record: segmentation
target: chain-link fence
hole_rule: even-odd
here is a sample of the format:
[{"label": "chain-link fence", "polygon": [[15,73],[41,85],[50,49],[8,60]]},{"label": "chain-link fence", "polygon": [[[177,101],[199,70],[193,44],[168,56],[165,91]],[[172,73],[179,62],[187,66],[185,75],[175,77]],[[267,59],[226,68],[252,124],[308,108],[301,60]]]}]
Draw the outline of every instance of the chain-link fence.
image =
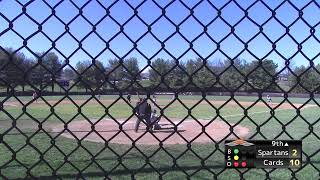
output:
[{"label": "chain-link fence", "polygon": [[[318,61],[320,43],[318,31],[320,20],[320,4],[316,1],[234,1],[154,1],[38,1],[0,1],[0,86],[1,90],[0,157],[0,176],[4,179],[41,179],[45,178],[68,179],[119,179],[123,178],[134,179],[203,179],[320,179],[319,151],[320,133],[318,95],[320,84],[320,75]],[[227,170],[224,166],[224,140],[237,138],[254,139],[303,139],[303,166],[299,169],[255,169]],[[133,125],[141,120],[140,127]]]}]

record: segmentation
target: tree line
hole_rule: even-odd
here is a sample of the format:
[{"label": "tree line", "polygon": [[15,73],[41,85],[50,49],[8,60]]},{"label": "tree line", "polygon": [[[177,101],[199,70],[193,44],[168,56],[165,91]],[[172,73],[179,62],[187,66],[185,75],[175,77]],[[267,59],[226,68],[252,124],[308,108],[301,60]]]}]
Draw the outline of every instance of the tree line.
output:
[{"label": "tree line", "polygon": [[27,58],[24,54],[20,52],[15,52],[12,48],[8,48],[4,50],[0,49],[0,86],[9,87],[13,88],[19,86],[23,86],[23,90],[26,85],[40,86],[40,88],[49,82],[54,82],[49,80],[57,78],[61,76],[63,72],[62,64],[58,57],[54,52],[44,53],[45,52],[35,54],[40,58],[38,60]]},{"label": "tree line", "polygon": [[[40,88],[47,86],[52,86],[52,91],[58,79],[63,79],[69,81],[73,81],[78,88],[89,89],[127,89],[148,87],[161,89],[182,89],[185,91],[201,89],[206,90],[241,91],[268,91],[281,92],[277,83],[277,71],[278,65],[272,60],[265,59],[261,61],[255,60],[249,62],[243,59],[225,60],[213,63],[199,58],[194,59],[190,59],[185,62],[160,58],[153,60],[150,67],[140,67],[137,58],[129,58],[121,60],[115,59],[110,59],[105,66],[102,61],[96,60],[79,61],[74,67],[61,61],[54,52],[44,53],[36,53],[37,58],[33,59],[27,58],[22,52],[14,53],[13,49],[8,48],[4,50],[0,50],[0,86],[5,87],[13,87],[20,86],[24,87],[31,84]],[[288,87],[294,89],[290,92],[298,92],[319,91],[320,81],[320,74],[319,76],[320,65],[313,67],[307,67],[303,66],[295,67],[285,73],[288,78]]]}]

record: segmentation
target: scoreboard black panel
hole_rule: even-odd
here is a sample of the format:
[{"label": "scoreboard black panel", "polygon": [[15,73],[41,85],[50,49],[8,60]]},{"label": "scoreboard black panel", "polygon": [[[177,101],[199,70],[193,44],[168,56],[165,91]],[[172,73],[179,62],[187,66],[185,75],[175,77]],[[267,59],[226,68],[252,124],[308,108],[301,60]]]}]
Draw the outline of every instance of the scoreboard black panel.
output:
[{"label": "scoreboard black panel", "polygon": [[300,168],[302,163],[302,141],[296,140],[233,140],[225,140],[225,166],[228,168]]}]

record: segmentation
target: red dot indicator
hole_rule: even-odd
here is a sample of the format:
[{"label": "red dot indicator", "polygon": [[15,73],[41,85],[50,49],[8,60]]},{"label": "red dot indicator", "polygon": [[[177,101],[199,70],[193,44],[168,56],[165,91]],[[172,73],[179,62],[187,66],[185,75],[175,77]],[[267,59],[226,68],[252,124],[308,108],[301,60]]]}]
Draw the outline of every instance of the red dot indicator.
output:
[{"label": "red dot indicator", "polygon": [[239,165],[239,163],[238,162],[234,162],[234,167],[238,167]]},{"label": "red dot indicator", "polygon": [[242,168],[243,167],[246,167],[247,165],[247,163],[245,161],[241,163]]}]

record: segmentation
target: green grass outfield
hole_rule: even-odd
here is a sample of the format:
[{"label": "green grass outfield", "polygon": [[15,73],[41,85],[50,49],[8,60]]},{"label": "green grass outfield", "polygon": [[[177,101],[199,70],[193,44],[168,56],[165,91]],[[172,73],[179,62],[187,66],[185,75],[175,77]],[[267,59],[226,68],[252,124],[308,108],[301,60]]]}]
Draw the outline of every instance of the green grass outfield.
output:
[{"label": "green grass outfield", "polygon": [[[5,176],[11,179],[24,178],[29,174],[39,177],[47,177],[55,173],[63,179],[75,179],[80,170],[85,179],[103,179],[106,174],[112,179],[132,179],[131,174],[135,173],[134,179],[146,179],[159,178],[158,171],[164,179],[186,179],[188,174],[193,179],[240,179],[239,173],[244,171],[243,178],[248,179],[290,179],[293,173],[297,179],[319,179],[320,159],[319,146],[320,140],[315,136],[320,136],[320,123],[315,123],[320,117],[320,108],[316,106],[300,110],[300,117],[294,109],[283,109],[275,111],[275,118],[271,118],[270,109],[265,106],[254,106],[250,108],[246,105],[250,119],[243,117],[243,109],[236,105],[226,104],[225,106],[215,105],[216,109],[212,108],[206,101],[196,104],[203,97],[197,96],[178,96],[185,106],[176,101],[169,105],[172,96],[159,96],[158,103],[160,107],[164,109],[164,116],[175,118],[185,118],[188,114],[188,108],[192,108],[191,113],[195,118],[211,120],[215,118],[219,120],[218,114],[230,123],[235,123],[250,128],[249,138],[254,139],[292,139],[303,139],[303,159],[306,160],[306,156],[310,156],[310,162],[304,162],[302,169],[249,169],[240,170],[224,169],[224,142],[205,144],[191,144],[191,148],[187,150],[187,145],[174,145],[165,147],[140,145],[132,149],[130,145],[124,145],[97,143],[82,141],[80,147],[76,140],[68,139],[60,136],[56,133],[50,133],[50,126],[72,120],[110,118],[108,114],[115,118],[129,118],[132,114],[131,108],[121,99],[111,106],[112,102],[116,100],[118,96],[101,96],[104,107],[92,99],[86,103],[83,103],[92,96],[70,96],[82,110],[80,115],[77,106],[70,103],[70,100],[59,97],[42,97],[54,107],[52,108],[41,101],[28,105],[24,114],[22,107],[15,98],[6,99],[4,108],[0,113],[0,134],[6,134],[2,137],[3,141],[0,145],[0,176]],[[228,100],[230,97],[218,96],[208,96],[207,98],[211,103]],[[238,102],[255,102],[258,97],[234,97]],[[305,103],[309,99],[299,98],[288,98],[291,103]],[[24,103],[30,102],[31,97],[18,97]],[[38,125],[37,121],[42,122],[42,126],[46,131],[38,131]],[[16,125],[19,129],[12,127],[12,118],[17,119]],[[277,103],[281,102],[283,98],[273,98],[273,102]],[[286,131],[289,135],[283,132],[281,123],[286,125]],[[312,124],[314,134],[310,133],[309,124]],[[261,134],[257,133],[257,125],[260,125]],[[61,104],[53,105],[60,100],[64,100]],[[147,158],[150,164],[145,165]],[[198,157],[204,158],[203,163]],[[12,152],[17,152],[14,158]],[[312,101],[307,104],[316,104]],[[294,122],[289,123],[293,118]],[[12,162],[12,158],[17,159]]]}]

